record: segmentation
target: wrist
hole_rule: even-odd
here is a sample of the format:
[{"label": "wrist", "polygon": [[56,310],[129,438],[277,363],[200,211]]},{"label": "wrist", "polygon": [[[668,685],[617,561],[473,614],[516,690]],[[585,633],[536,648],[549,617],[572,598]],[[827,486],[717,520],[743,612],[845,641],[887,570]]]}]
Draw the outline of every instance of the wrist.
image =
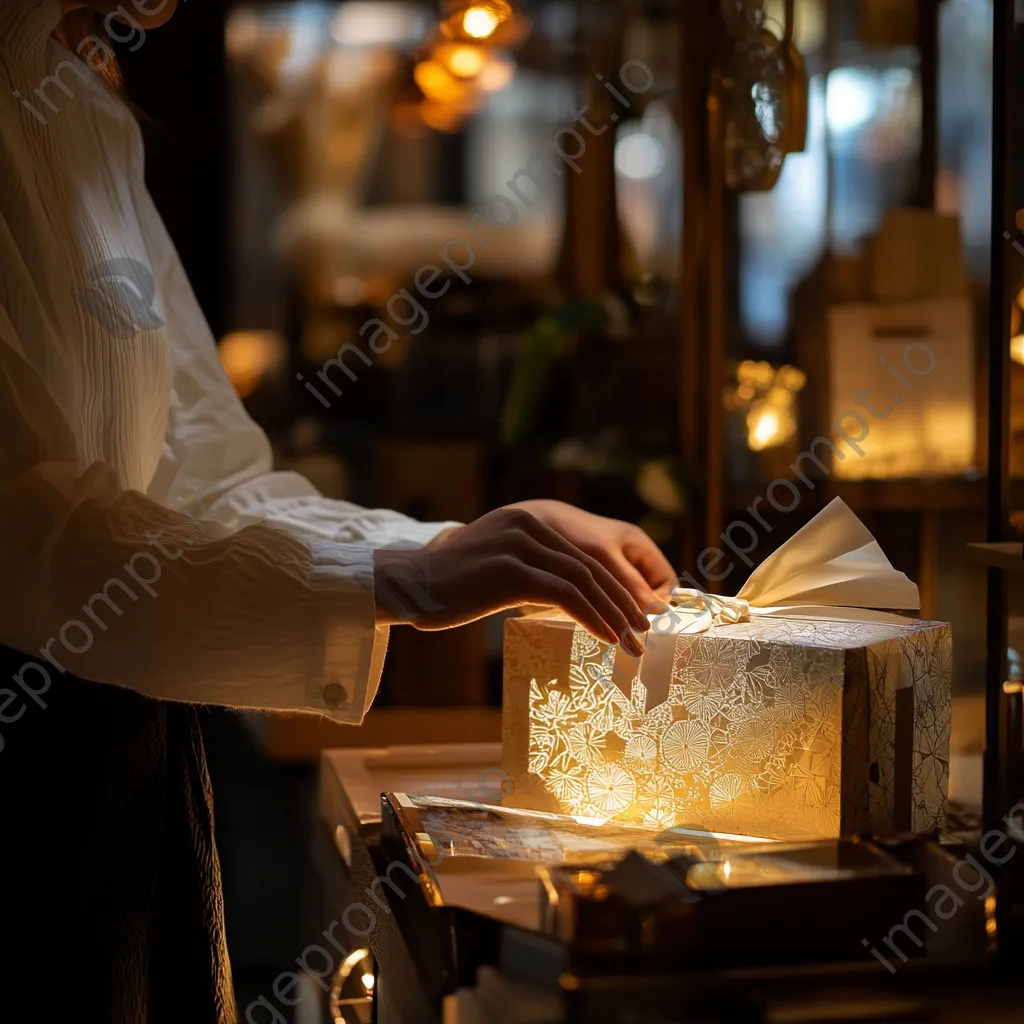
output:
[{"label": "wrist", "polygon": [[456,525],[447,528],[438,533],[431,541],[427,543],[426,548],[431,551],[436,550],[441,547],[465,527],[460,525]]},{"label": "wrist", "polygon": [[439,608],[432,592],[432,574],[433,556],[427,547],[411,549],[383,548],[374,551],[373,565],[375,618],[376,625],[386,626],[406,624],[417,625],[425,617]]}]

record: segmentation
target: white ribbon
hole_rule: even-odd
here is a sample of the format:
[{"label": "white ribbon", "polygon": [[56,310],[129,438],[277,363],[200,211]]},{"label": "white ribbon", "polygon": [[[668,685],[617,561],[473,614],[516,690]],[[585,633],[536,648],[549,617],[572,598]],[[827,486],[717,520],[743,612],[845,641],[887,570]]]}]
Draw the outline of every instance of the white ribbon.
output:
[{"label": "white ribbon", "polygon": [[[736,597],[723,597],[688,588],[676,588],[671,591],[671,611],[664,615],[673,617],[673,627],[663,632],[690,634],[704,632],[716,625],[743,622],[757,616],[778,616],[791,618],[906,623],[906,618],[875,610],[880,608],[915,610],[920,606],[918,586],[891,565],[873,536],[840,498],[835,499],[755,569]],[[651,616],[655,632],[661,616]]]}]

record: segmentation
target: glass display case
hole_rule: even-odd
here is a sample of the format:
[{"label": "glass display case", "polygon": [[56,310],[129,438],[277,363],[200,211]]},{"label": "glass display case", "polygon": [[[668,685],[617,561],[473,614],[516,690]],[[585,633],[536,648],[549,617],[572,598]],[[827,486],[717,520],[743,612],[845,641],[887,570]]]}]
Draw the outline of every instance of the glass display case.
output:
[{"label": "glass display case", "polygon": [[[954,743],[977,754],[983,745],[981,704],[986,662],[985,591],[966,544],[986,539],[987,409],[986,385],[991,207],[993,4],[987,0],[930,0],[913,4],[729,1],[692,15],[698,35],[717,34],[710,55],[692,52],[692,96],[711,95],[688,149],[691,221],[684,235],[684,311],[682,444],[693,495],[682,561],[692,569],[703,551],[723,550],[736,564],[728,579],[701,581],[710,589],[734,594],[750,570],[836,495],[857,512],[895,564],[919,584],[922,617],[955,622]],[[781,165],[768,177],[738,178],[730,169],[730,139],[742,128],[734,109],[737,79],[751,77],[750,61],[769,116],[760,122],[768,137],[777,118]],[[743,39],[767,34],[799,51],[803,89],[794,87],[770,43],[759,50]],[[803,102],[805,117],[801,146],[786,145],[784,128],[789,106]]]}]

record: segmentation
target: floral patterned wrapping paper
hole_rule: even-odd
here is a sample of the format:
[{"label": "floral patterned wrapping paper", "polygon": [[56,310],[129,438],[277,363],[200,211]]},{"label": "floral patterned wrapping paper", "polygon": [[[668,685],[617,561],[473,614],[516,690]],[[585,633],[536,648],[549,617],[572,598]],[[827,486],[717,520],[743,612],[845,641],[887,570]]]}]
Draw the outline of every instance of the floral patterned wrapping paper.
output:
[{"label": "floral patterned wrapping paper", "polygon": [[563,618],[523,617],[506,623],[503,734],[503,767],[510,777],[508,805],[664,828],[687,827],[789,840],[836,837],[858,831],[929,833],[944,824],[948,783],[952,642],[950,625],[909,619],[904,624],[769,617],[714,628],[706,633],[656,638],[675,646],[661,668],[671,670],[667,700],[650,708],[643,665],[624,656]]}]

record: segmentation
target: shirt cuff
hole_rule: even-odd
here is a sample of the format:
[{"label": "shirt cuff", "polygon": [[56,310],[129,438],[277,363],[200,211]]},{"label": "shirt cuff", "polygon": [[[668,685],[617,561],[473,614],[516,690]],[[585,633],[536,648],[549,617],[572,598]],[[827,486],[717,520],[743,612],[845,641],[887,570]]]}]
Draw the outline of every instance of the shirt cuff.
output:
[{"label": "shirt cuff", "polygon": [[310,544],[312,553],[311,588],[314,606],[311,618],[314,633],[309,646],[310,654],[305,695],[305,709],[318,712],[344,724],[360,724],[377,694],[389,636],[389,627],[376,625],[372,547],[313,540]]}]

